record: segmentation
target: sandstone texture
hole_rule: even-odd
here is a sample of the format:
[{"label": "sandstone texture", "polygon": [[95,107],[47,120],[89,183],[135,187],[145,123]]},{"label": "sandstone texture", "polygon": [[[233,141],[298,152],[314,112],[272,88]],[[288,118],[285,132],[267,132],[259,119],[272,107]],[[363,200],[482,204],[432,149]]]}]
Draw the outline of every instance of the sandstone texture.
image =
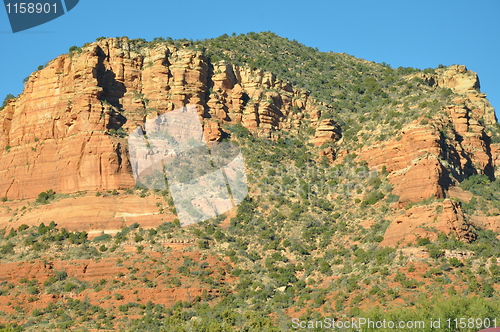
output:
[{"label": "sandstone texture", "polygon": [[82,50],[59,56],[44,68],[31,75],[22,94],[10,102],[0,114],[0,196],[15,199],[35,198],[40,192],[51,189],[59,193],[129,188],[134,186],[126,143],[119,133],[127,133],[158,115],[189,104],[196,106],[204,127],[206,140],[219,141],[222,136],[221,125],[230,122],[240,122],[256,134],[272,138],[274,132],[280,129],[297,129],[301,126],[308,125],[319,128],[315,145],[339,139],[338,129],[332,120],[325,122],[318,119],[304,123],[304,114],[318,114],[318,104],[306,92],[294,89],[287,83],[279,80],[271,73],[223,63],[210,64],[201,51],[162,45],[151,48],[140,48],[126,38],[110,38],[84,46]]},{"label": "sandstone texture", "polygon": [[[433,122],[425,124],[420,119],[404,127],[401,131],[401,136],[381,145],[369,147],[362,151],[360,159],[368,161],[370,166],[380,168],[385,167],[394,186],[394,194],[400,196],[399,202],[403,205],[410,202],[416,202],[431,197],[439,198],[450,197],[447,193],[450,187],[472,174],[484,174],[493,179],[497,160],[496,154],[492,153],[494,147],[485,131],[485,121],[496,121],[494,110],[484,96],[478,97],[479,82],[476,74],[469,71],[463,66],[453,66],[433,76],[425,76],[431,84],[453,89],[461,96],[445,109],[448,118],[437,119]],[[445,127],[452,128],[444,131]]]},{"label": "sandstone texture", "polygon": [[341,136],[341,132],[340,127],[332,120],[330,119],[320,120],[316,129],[314,137],[312,141],[314,145],[318,146],[338,140]]},{"label": "sandstone texture", "polygon": [[[148,120],[186,105],[194,105],[202,124],[206,141],[214,143],[223,140],[225,124],[241,124],[255,135],[272,139],[278,138],[282,130],[293,132],[304,130],[310,133],[309,143],[317,148],[319,156],[333,163],[348,155],[349,151],[343,147],[342,128],[330,115],[335,113],[329,106],[316,101],[305,91],[297,89],[268,72],[219,61],[212,64],[202,51],[193,48],[162,44],[144,47],[126,38],[112,38],[85,45],[81,50],[60,56],[30,76],[22,94],[9,102],[0,114],[0,196],[12,200],[33,200],[39,193],[51,189],[58,193],[70,194],[132,188],[135,184],[129,159],[126,135]],[[367,161],[369,167],[387,171],[399,208],[430,198],[443,199],[457,197],[456,184],[473,174],[484,174],[493,179],[500,174],[500,145],[492,144],[485,127],[496,123],[495,112],[482,92],[477,75],[459,65],[417,75],[430,87],[450,89],[458,95],[438,118],[415,120],[402,128],[399,136],[387,142],[360,148],[357,159]],[[103,232],[114,232],[126,225],[137,222],[146,227],[153,227],[174,218],[174,214],[161,212],[156,204],[161,204],[160,199],[132,197],[95,197],[90,194],[54,202],[50,205],[0,215],[0,224],[7,228],[64,220],[65,227],[70,230],[84,230],[95,236]],[[412,207],[402,218],[394,221],[387,231],[383,245],[410,242],[427,233],[421,226],[437,215],[427,207]],[[465,241],[473,240],[473,232],[459,205],[446,199],[437,220],[438,228]],[[499,223],[489,220],[476,223],[495,229]],[[25,203],[2,204],[6,212],[12,204],[20,210]]]},{"label": "sandstone texture", "polygon": [[[365,148],[359,158],[367,161],[370,167],[385,168],[389,173],[388,178],[394,186],[393,193],[399,197],[398,203],[401,207],[431,198],[440,199],[452,197],[468,201],[471,197],[456,187],[462,180],[473,174],[484,174],[493,180],[498,173],[496,170],[499,164],[498,147],[492,144],[484,125],[496,123],[495,113],[484,94],[479,92],[479,81],[476,74],[467,70],[465,66],[456,65],[445,69],[438,69],[436,74],[425,74],[421,75],[429,85],[438,87],[451,89],[459,95],[445,110],[447,117],[427,121],[417,120],[402,128],[400,136],[387,143]],[[442,204],[443,212],[437,215],[432,206],[411,207],[403,216],[396,218],[388,228],[382,245],[394,245],[414,242],[417,237],[436,237],[435,233],[427,231],[423,226],[430,225],[447,234],[453,233],[464,242],[474,240],[474,229],[469,224],[458,203],[446,200]],[[475,217],[471,221],[478,226],[495,230],[499,227],[494,217]]]},{"label": "sandstone texture", "polygon": [[381,243],[382,246],[404,246],[408,244],[416,244],[419,238],[428,238],[434,241],[437,237],[435,230],[442,232],[448,235],[453,235],[458,239],[467,242],[473,241],[476,237],[473,226],[467,221],[461,208],[459,203],[446,199],[442,202],[438,202],[431,205],[413,207],[405,211],[404,214],[396,216],[388,228],[385,234],[384,239]]},{"label": "sandstone texture", "polygon": [[466,105],[475,114],[476,118],[483,118],[486,124],[495,124],[497,121],[493,108],[486,98],[486,94],[480,92],[480,82],[477,74],[469,70],[463,65],[453,65],[443,69],[437,69],[435,74],[422,74],[421,77],[430,85],[444,88],[448,88],[461,95],[464,96]]},{"label": "sandstone texture", "polygon": [[157,206],[165,203],[162,197],[155,196],[141,197],[133,195],[126,195],[101,197],[85,196],[61,199],[50,204],[34,207],[22,208],[30,205],[26,202],[3,203],[0,207],[0,224],[8,229],[12,228],[17,229],[20,225],[37,226],[41,223],[48,225],[53,221],[61,228],[65,228],[69,231],[85,231],[89,234],[89,238],[93,238],[104,233],[114,235],[124,227],[137,223],[144,227],[155,227],[165,222],[172,222],[175,217],[168,209],[164,210]]}]

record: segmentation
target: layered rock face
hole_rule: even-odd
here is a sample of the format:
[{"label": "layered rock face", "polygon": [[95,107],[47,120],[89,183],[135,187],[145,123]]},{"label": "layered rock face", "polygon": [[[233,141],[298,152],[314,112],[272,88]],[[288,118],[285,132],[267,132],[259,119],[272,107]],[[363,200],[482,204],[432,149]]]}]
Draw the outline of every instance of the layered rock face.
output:
[{"label": "layered rock face", "polygon": [[446,198],[442,203],[436,203],[426,206],[415,206],[405,211],[404,214],[397,216],[388,228],[385,234],[384,239],[381,243],[382,246],[404,246],[408,244],[416,244],[419,238],[428,238],[433,241],[437,238],[437,234],[429,229],[433,228],[448,235],[453,235],[458,239],[465,242],[472,242],[476,237],[473,226],[467,221],[459,204]]},{"label": "layered rock face", "polygon": [[454,99],[453,104],[446,107],[447,118],[440,118],[438,122],[423,122],[419,120],[409,124],[402,129],[401,136],[387,143],[365,149],[361,154],[360,158],[368,161],[369,166],[379,168],[386,167],[391,181],[394,185],[393,193],[400,196],[399,203],[404,205],[413,202],[417,202],[430,197],[441,198],[447,197],[447,190],[454,184],[472,174],[484,174],[494,179],[495,156],[492,152],[492,145],[488,136],[485,132],[484,121],[496,121],[494,110],[486,99],[476,89],[480,86],[476,75],[466,70],[464,66],[452,66],[445,71],[441,71],[436,75],[425,78],[431,84],[454,89],[461,97]]},{"label": "layered rock face", "polygon": [[[196,107],[207,141],[216,142],[224,137],[223,126],[227,123],[240,123],[256,135],[274,139],[283,130],[294,132],[307,128],[312,129],[309,143],[319,148],[319,154],[332,162],[346,154],[348,150],[337,149],[331,144],[342,137],[340,126],[334,120],[323,117],[321,110],[330,107],[316,101],[306,93],[277,78],[271,73],[222,62],[210,63],[201,50],[162,44],[145,47],[123,38],[102,40],[85,46],[79,51],[60,56],[30,77],[22,95],[10,101],[0,115],[0,197],[15,199],[35,198],[40,192],[52,189],[59,193],[72,193],[80,191],[101,191],[134,187],[134,183],[125,135],[151,119],[189,104]],[[445,69],[438,69],[435,74],[418,74],[430,86],[452,89],[458,96],[445,110],[445,114],[426,122],[419,119],[402,128],[400,137],[376,146],[363,147],[357,159],[368,161],[368,166],[387,169],[400,207],[432,197],[447,198],[451,188],[471,174],[485,174],[493,179],[500,168],[500,147],[492,144],[484,126],[496,123],[493,109],[479,89],[479,81],[476,74],[469,71],[463,66],[452,66]],[[450,202],[442,205],[447,213],[440,225],[464,240],[471,240],[474,234],[466,222],[459,207]],[[405,239],[400,227],[388,229],[388,236],[398,233]],[[120,217],[111,216],[105,220],[92,216],[103,224]],[[415,211],[414,215],[431,216],[431,211]],[[25,218],[24,223],[35,222],[33,218]],[[395,227],[403,223],[394,219]],[[409,215],[404,224],[411,224]]]},{"label": "layered rock face", "polygon": [[[9,103],[0,115],[1,130],[0,141],[0,196],[12,199],[32,198],[49,189],[66,193],[89,190],[105,190],[132,187],[134,183],[129,163],[126,142],[116,133],[129,132],[148,119],[188,104],[196,105],[208,140],[217,141],[222,138],[221,124],[228,122],[239,122],[259,135],[272,137],[275,130],[300,128],[305,113],[316,113],[317,104],[305,92],[294,89],[287,83],[278,80],[270,73],[222,63],[211,65],[200,51],[163,45],[152,48],[138,48],[127,39],[107,39],[84,46],[82,51],[63,55],[50,62],[47,67],[32,74],[20,96]],[[323,133],[326,127],[328,134],[319,134],[321,143],[338,138],[318,119],[309,122]]]},{"label": "layered rock face", "polygon": [[[176,216],[166,211],[161,213],[157,205],[162,203],[162,198],[157,196],[142,198],[137,195],[123,195],[119,197],[111,195],[107,197],[90,195],[65,199],[29,211],[25,210],[20,213],[0,213],[0,225],[11,227],[16,229],[21,225],[37,226],[42,222],[48,224],[53,220],[69,231],[86,231],[90,238],[101,235],[102,231],[114,235],[121,229],[134,223],[139,223],[143,227],[155,227],[165,222],[172,222]],[[19,201],[6,203],[12,211],[22,208],[24,203]]]},{"label": "layered rock face", "polygon": [[[398,203],[400,207],[430,198],[441,199],[451,197],[449,190],[467,177],[473,174],[485,174],[491,179],[495,179],[495,170],[498,166],[497,151],[486,132],[485,124],[496,124],[495,112],[483,94],[479,92],[479,82],[476,74],[468,71],[464,66],[452,66],[444,70],[438,70],[437,74],[426,74],[422,76],[429,85],[451,89],[459,95],[445,110],[446,116],[432,121],[417,120],[402,129],[401,136],[385,144],[365,149],[359,158],[368,161],[369,166],[379,168],[386,167],[391,182],[394,186],[393,193],[399,196]],[[403,216],[395,216],[392,223],[387,230],[382,245],[402,245],[415,242],[418,237],[428,237],[432,239],[436,234],[427,231],[424,226],[430,226],[447,234],[453,234],[460,240],[469,242],[475,239],[474,228],[469,225],[458,203],[446,199],[443,203],[437,203],[431,206],[419,206],[410,208]],[[481,221],[476,217],[475,224],[482,227],[497,228]],[[442,212],[435,211],[438,205]]]},{"label": "layered rock face", "polygon": [[69,192],[83,190],[93,190],[134,185],[126,161],[126,153],[123,144],[105,133],[113,122],[114,110],[102,100],[105,90],[102,86],[106,76],[109,76],[103,68],[103,59],[94,52],[94,56],[89,56],[84,60],[78,61],[66,55],[56,59],[46,68],[33,74],[27,83],[23,94],[8,105],[0,115],[1,124],[0,144],[3,148],[0,153],[0,195],[15,199],[36,197],[38,193],[52,188],[58,192]]},{"label": "layered rock face", "polygon": [[437,69],[435,74],[424,74],[420,76],[430,85],[444,88],[448,88],[464,96],[464,104],[474,113],[473,117],[477,119],[482,118],[485,124],[495,124],[497,121],[493,108],[486,98],[486,94],[480,92],[480,82],[477,74],[469,70],[463,65],[455,65],[442,69]]}]

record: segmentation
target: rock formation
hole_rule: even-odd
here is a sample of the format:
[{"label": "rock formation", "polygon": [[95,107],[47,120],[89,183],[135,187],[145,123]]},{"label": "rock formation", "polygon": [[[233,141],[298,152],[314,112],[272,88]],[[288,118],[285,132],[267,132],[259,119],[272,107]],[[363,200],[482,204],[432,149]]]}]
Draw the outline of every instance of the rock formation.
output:
[{"label": "rock formation", "polygon": [[[333,163],[348,153],[342,146],[340,125],[330,117],[334,113],[329,106],[316,101],[307,92],[295,88],[268,72],[221,61],[212,63],[202,51],[188,45],[184,47],[158,43],[147,47],[126,38],[112,38],[85,45],[82,49],[61,56],[31,75],[22,94],[9,102],[0,114],[0,196],[10,199],[33,199],[41,192],[51,189],[59,193],[73,193],[81,191],[102,191],[134,187],[125,136],[147,120],[188,104],[195,105],[208,142],[219,142],[224,136],[224,123],[240,123],[256,135],[274,139],[284,130],[292,132],[310,128],[309,143],[319,148],[318,154]],[[399,137],[375,146],[365,146],[359,151],[358,160],[366,160],[369,167],[386,168],[400,207],[430,198],[442,199],[450,197],[449,189],[472,174],[484,174],[493,179],[500,168],[499,146],[492,144],[485,127],[497,122],[493,109],[479,89],[479,81],[476,74],[469,71],[463,66],[452,66],[432,73],[415,74],[430,87],[452,89],[458,97],[431,121],[418,119],[403,127]],[[460,207],[449,202],[443,205],[449,216],[448,230],[464,240],[471,239],[472,231],[461,226],[465,223]]]},{"label": "rock formation", "polygon": [[416,206],[407,210],[401,215],[395,216],[393,221],[388,228],[385,234],[384,239],[380,244],[384,246],[404,246],[408,244],[416,244],[419,238],[428,238],[436,241],[437,235],[434,231],[442,232],[448,235],[453,235],[458,239],[467,242],[473,241],[476,237],[473,226],[467,221],[459,204],[446,198],[443,202],[437,202],[433,204],[424,206]]},{"label": "rock formation", "polygon": [[[89,190],[106,190],[132,187],[134,183],[131,173],[125,140],[119,135],[131,131],[148,119],[187,104],[196,105],[200,116],[204,119],[204,130],[209,141],[218,141],[222,138],[221,124],[228,122],[240,122],[256,134],[272,137],[275,130],[297,128],[302,125],[304,114],[314,112],[318,104],[304,92],[293,88],[287,83],[279,80],[271,73],[223,63],[211,64],[200,50],[161,45],[151,48],[140,48],[126,38],[118,39],[110,38],[84,46],[82,50],[59,56],[44,68],[31,75],[22,94],[10,102],[0,115],[0,147],[0,196],[12,199],[35,198],[40,192],[52,189],[60,194]],[[334,125],[331,121],[327,124],[320,121],[318,131],[318,144],[340,138],[333,131]]]},{"label": "rock formation", "polygon": [[[417,120],[402,128],[400,137],[395,138],[390,142],[366,148],[360,155],[360,159],[367,161],[370,167],[385,168],[389,173],[388,178],[394,186],[393,193],[399,197],[399,206],[405,206],[409,203],[414,203],[431,198],[439,199],[451,197],[448,191],[465,178],[473,174],[485,174],[491,179],[495,179],[495,170],[499,164],[496,152],[498,148],[492,144],[484,125],[496,123],[496,117],[493,109],[483,94],[479,92],[479,82],[476,74],[469,71],[463,66],[452,66],[444,70],[440,69],[436,74],[422,74],[423,79],[430,85],[454,90],[460,97],[455,98],[452,104],[445,108],[446,118],[437,118],[430,122]],[[434,218],[435,214],[429,206],[410,208],[404,217],[396,218],[387,230],[383,245],[395,245],[410,242],[419,236],[431,236],[419,226],[426,225]],[[434,220],[438,229],[448,234],[453,233],[460,239],[469,242],[475,238],[474,231],[468,224],[457,202],[446,200],[442,205],[445,211]],[[496,223],[482,222],[476,220],[476,225],[497,229]]]},{"label": "rock formation", "polygon": [[424,76],[429,83],[443,87],[455,89],[462,97],[455,99],[453,104],[446,107],[447,118],[434,119],[431,123],[418,120],[407,125],[401,131],[401,136],[378,146],[367,147],[361,154],[360,159],[367,160],[370,166],[380,168],[384,165],[389,173],[389,177],[394,185],[394,194],[400,196],[399,202],[403,204],[419,201],[430,197],[441,198],[447,197],[449,186],[473,174],[484,174],[493,179],[495,166],[494,156],[491,151],[492,145],[485,131],[485,121],[496,121],[494,111],[488,101],[483,97],[475,99],[478,94],[479,83],[476,74],[466,70],[464,66],[452,66],[445,71],[433,76]]}]

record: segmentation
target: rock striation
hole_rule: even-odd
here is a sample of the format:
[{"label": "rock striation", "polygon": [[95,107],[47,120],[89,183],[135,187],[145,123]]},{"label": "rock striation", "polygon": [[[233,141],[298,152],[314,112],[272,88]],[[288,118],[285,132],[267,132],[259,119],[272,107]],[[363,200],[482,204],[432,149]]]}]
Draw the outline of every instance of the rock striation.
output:
[{"label": "rock striation", "polygon": [[206,136],[209,141],[220,141],[223,135],[221,125],[230,122],[240,122],[256,134],[272,138],[278,129],[296,129],[306,125],[319,128],[315,144],[321,144],[340,138],[333,122],[304,121],[304,114],[317,113],[318,104],[303,91],[292,88],[288,83],[279,80],[271,73],[233,65],[222,62],[211,64],[200,50],[164,45],[141,47],[126,38],[110,38],[86,45],[81,50],[60,56],[30,76],[21,95],[10,102],[0,114],[0,196],[15,199],[35,198],[40,192],[51,189],[61,193],[118,189],[134,186],[124,134],[158,115],[189,104],[195,105],[203,122]]},{"label": "rock striation", "polygon": [[403,247],[409,244],[415,245],[419,238],[427,238],[433,241],[437,239],[437,233],[433,230],[454,236],[458,239],[465,242],[470,242],[476,239],[474,228],[466,219],[459,203],[446,199],[444,201],[424,206],[414,206],[407,210],[402,214],[394,217],[393,221],[389,226],[381,243],[382,246],[399,246]]},{"label": "rock striation", "polygon": [[463,66],[452,66],[445,71],[441,71],[436,75],[422,75],[431,84],[453,89],[460,95],[445,109],[447,117],[424,122],[419,119],[405,126],[401,131],[401,136],[380,145],[368,147],[361,152],[360,159],[368,161],[369,166],[381,169],[383,165],[389,173],[389,177],[394,186],[394,194],[398,195],[400,204],[414,203],[430,197],[439,198],[448,197],[447,192],[451,185],[455,184],[472,174],[484,174],[493,179],[495,175],[496,157],[492,152],[494,148],[486,132],[485,125],[487,121],[496,121],[494,110],[484,96],[478,97],[479,82],[476,74],[470,72]]},{"label": "rock striation", "polygon": [[[258,136],[277,139],[283,131],[308,133],[308,142],[317,149],[319,157],[334,163],[350,153],[342,147],[342,128],[330,115],[335,113],[330,107],[315,100],[305,91],[297,89],[269,72],[224,62],[211,62],[200,49],[188,43],[182,46],[161,43],[149,45],[125,38],[111,38],[101,40],[60,56],[30,76],[21,95],[7,103],[0,116],[0,197],[17,200],[35,198],[41,192],[51,189],[58,193],[94,192],[130,188],[135,185],[130,165],[126,135],[148,120],[187,105],[194,105],[202,124],[205,137],[209,142],[220,142],[225,136],[224,125],[239,123]],[[377,145],[363,147],[356,151],[359,160],[367,160],[368,166],[386,170],[394,192],[399,198],[396,206],[403,207],[429,198],[448,199],[453,187],[472,174],[484,174],[492,179],[500,173],[500,147],[492,143],[486,128],[496,123],[495,112],[481,91],[478,76],[463,66],[456,65],[429,73],[415,74],[426,84],[437,89],[451,89],[457,96],[439,115],[430,119],[418,119],[403,127],[398,137]],[[473,230],[467,227],[460,208],[450,201],[442,204],[447,216],[440,225],[464,240],[472,239]],[[94,230],[105,229],[104,223],[116,225],[122,221],[120,216],[96,216],[93,209],[88,217],[100,223]],[[42,215],[15,219],[15,223],[35,224]],[[150,210],[135,218],[162,219]],[[388,229],[388,238],[400,231],[396,224]],[[43,219],[50,218],[49,210]]]},{"label": "rock striation", "polygon": [[[394,186],[393,193],[399,197],[397,206],[402,207],[428,199],[446,199],[440,206],[443,212],[438,214],[431,206],[419,206],[410,208],[403,216],[397,217],[388,228],[382,245],[396,245],[414,242],[420,236],[433,238],[437,234],[427,231],[424,226],[431,226],[447,234],[453,233],[460,240],[470,242],[475,238],[474,228],[469,225],[458,203],[447,199],[454,196],[453,187],[472,174],[483,174],[494,180],[499,163],[496,145],[492,144],[490,138],[486,132],[486,125],[496,123],[495,113],[484,94],[479,92],[479,81],[476,74],[467,70],[465,66],[454,65],[445,69],[438,69],[436,74],[422,74],[421,78],[429,85],[453,90],[458,96],[451,104],[445,107],[445,117],[434,118],[430,121],[419,119],[402,128],[401,135],[386,143],[365,148],[359,158],[367,161],[369,166],[381,169],[385,167],[389,179]],[[497,229],[496,223],[489,221],[481,221],[476,217],[474,224],[492,229]]]}]

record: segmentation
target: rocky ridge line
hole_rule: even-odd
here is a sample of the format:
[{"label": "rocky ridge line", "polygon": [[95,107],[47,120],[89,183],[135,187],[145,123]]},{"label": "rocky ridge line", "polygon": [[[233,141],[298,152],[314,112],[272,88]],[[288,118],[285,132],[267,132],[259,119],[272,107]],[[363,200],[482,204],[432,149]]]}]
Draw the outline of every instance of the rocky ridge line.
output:
[{"label": "rocky ridge line", "polygon": [[[60,56],[30,76],[21,95],[10,102],[0,114],[0,145],[5,147],[0,153],[0,196],[12,199],[35,198],[40,192],[52,189],[60,193],[120,189],[134,186],[127,150],[126,142],[117,135],[131,131],[149,119],[187,104],[196,105],[204,126],[206,137],[209,141],[219,141],[222,136],[221,125],[225,123],[240,123],[256,134],[272,138],[278,130],[298,130],[301,126],[310,125],[318,130],[312,142],[319,145],[338,139],[340,135],[339,126],[331,120],[321,121],[321,105],[308,96],[306,92],[295,89],[268,72],[241,67],[221,62],[212,65],[201,51],[162,44],[152,48],[135,49],[134,43],[126,38],[110,38],[86,45],[82,49]],[[310,120],[305,121],[305,113]]]}]

